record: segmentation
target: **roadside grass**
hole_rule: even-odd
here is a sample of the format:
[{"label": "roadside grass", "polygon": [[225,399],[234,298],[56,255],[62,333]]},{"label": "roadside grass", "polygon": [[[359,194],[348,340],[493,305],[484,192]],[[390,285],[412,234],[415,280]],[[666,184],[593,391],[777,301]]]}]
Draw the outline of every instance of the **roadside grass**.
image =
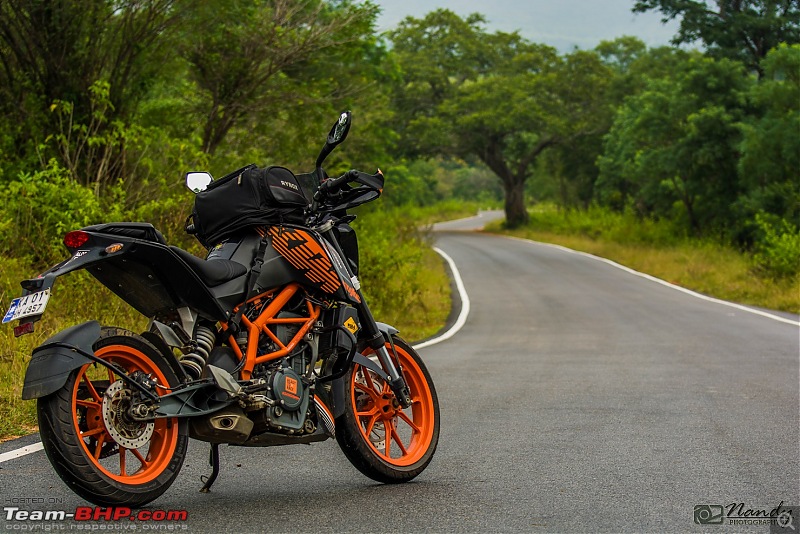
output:
[{"label": "roadside grass", "polygon": [[417,224],[421,226],[427,226],[435,223],[469,217],[476,215],[480,210],[493,209],[497,207],[485,203],[471,202],[467,202],[456,200],[447,200],[431,206],[419,207],[411,207],[403,208],[402,211]]},{"label": "roadside grass", "polygon": [[390,324],[400,330],[400,335],[410,342],[426,338],[435,333],[443,326],[450,311],[451,301],[449,282],[442,258],[431,249],[432,237],[426,224],[420,225],[420,221],[424,215],[420,212],[409,213],[407,209],[384,210],[365,212],[352,224],[359,236],[360,271],[359,276],[366,299],[374,315],[378,321]]},{"label": "roadside grass", "polygon": [[433,336],[443,327],[450,312],[451,300],[449,279],[444,266],[444,260],[434,251],[428,247],[421,251],[421,255],[413,264],[413,287],[408,287],[408,280],[388,280],[380,290],[380,298],[371,298],[377,291],[365,283],[366,298],[377,320],[392,325],[400,331],[399,335],[411,343]]},{"label": "roadside grass", "polygon": [[491,223],[485,230],[559,245],[600,256],[691,290],[725,300],[780,311],[800,313],[800,272],[792,277],[776,278],[763,275],[748,255],[709,240],[690,239],[668,222],[642,221],[630,215],[617,214],[593,208],[587,212],[564,212],[551,205],[540,205],[530,212],[531,220],[526,227],[510,230],[505,228],[502,222]]},{"label": "roadside grass", "polygon": [[[17,323],[2,325],[0,329],[0,439],[23,435],[37,430],[36,424],[35,402],[21,400],[22,385],[32,349],[60,330],[96,318],[102,325],[117,326],[140,332],[146,328],[147,319],[130,307],[84,272],[76,272],[56,280],[43,321],[36,323],[36,332],[19,338],[14,338],[12,326]],[[20,280],[37,276],[36,271],[24,262],[13,258],[4,260],[0,278],[0,307],[2,314],[8,309],[11,300],[21,295]]]},{"label": "roadside grass", "polygon": [[[367,227],[360,244],[361,262],[364,272],[360,275],[369,305],[378,320],[395,326],[407,341],[414,342],[431,337],[443,328],[451,310],[452,298],[445,260],[430,248],[434,240],[430,230],[434,223],[473,216],[481,209],[489,209],[493,207],[484,203],[449,200],[431,206],[417,207],[406,206],[388,210],[368,211],[353,224],[358,231],[360,223]],[[392,272],[403,272],[402,276],[391,276]],[[387,232],[386,228],[393,228],[392,232]]]}]

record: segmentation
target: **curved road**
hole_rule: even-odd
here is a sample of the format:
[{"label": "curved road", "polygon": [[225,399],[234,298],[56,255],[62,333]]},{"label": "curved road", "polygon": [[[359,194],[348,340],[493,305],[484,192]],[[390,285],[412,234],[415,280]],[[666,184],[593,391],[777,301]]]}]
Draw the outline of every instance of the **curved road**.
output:
[{"label": "curved road", "polygon": [[[171,525],[192,532],[453,532],[742,531],[767,532],[769,527],[700,525],[693,523],[694,506],[744,504],[740,510],[773,510],[779,503],[800,505],[800,339],[796,316],[785,322],[700,299],[586,256],[535,243],[456,230],[479,226],[487,216],[437,226],[437,244],[458,266],[472,307],[463,329],[450,339],[421,350],[435,380],[441,404],[442,425],[439,449],[430,467],[414,482],[400,486],[375,485],[350,466],[333,442],[305,446],[259,449],[222,448],[222,473],[210,494],[198,494],[199,476],[207,471],[207,446],[193,441],[184,469],[173,487],[152,505],[160,510],[189,510],[188,522],[159,524],[116,523],[117,530]],[[66,490],[40,452],[0,463],[0,500],[25,510],[70,510],[87,504]],[[0,445],[0,454],[38,440],[32,436]],[[0,516],[0,533],[15,526]],[[24,502],[41,498],[46,505]]]}]

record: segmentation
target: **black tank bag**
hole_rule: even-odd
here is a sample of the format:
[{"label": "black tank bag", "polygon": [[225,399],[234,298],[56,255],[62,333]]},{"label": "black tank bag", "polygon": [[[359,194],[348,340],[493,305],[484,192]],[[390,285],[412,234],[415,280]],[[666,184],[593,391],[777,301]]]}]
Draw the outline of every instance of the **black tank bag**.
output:
[{"label": "black tank bag", "polygon": [[196,235],[202,244],[209,248],[244,229],[257,226],[267,226],[285,223],[301,224],[305,222],[305,210],[309,203],[295,175],[289,170],[283,167],[273,166],[259,169],[256,165],[250,165],[213,182],[206,190],[197,194],[192,215],[196,231]]}]

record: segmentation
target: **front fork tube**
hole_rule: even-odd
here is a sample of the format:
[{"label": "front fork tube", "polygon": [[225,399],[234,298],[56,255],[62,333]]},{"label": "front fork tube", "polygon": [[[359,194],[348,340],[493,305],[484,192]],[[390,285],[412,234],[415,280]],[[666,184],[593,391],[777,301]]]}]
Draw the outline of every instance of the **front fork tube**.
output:
[{"label": "front fork tube", "polygon": [[390,380],[389,384],[400,404],[404,408],[410,407],[412,403],[409,389],[403,377],[395,365],[384,343],[380,348],[376,349],[379,360],[389,376]]},{"label": "front fork tube", "polygon": [[[360,300],[356,308],[362,321],[362,329],[366,335],[369,346],[375,350],[380,362],[390,379],[389,384],[398,401],[403,408],[409,408],[412,403],[409,389],[405,380],[386,347],[386,340],[380,330],[372,314],[360,289],[356,283],[355,288]],[[332,224],[324,233],[342,260],[347,273],[351,280],[356,279],[332,229]],[[389,341],[394,347],[390,337]]]}]

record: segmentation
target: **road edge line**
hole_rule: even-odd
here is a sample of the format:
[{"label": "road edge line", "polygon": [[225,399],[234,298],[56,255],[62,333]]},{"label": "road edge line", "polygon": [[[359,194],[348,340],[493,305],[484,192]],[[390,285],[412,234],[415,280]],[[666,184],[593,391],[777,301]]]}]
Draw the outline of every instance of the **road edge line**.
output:
[{"label": "road edge line", "polygon": [[743,305],[708,296],[677,285],[651,275],[643,273],[609,259],[589,253],[568,248],[564,246],[555,244],[542,242],[519,237],[500,234],[491,234],[509,239],[516,240],[557,249],[574,254],[594,259],[612,266],[634,275],[648,280],[673,289],[705,301],[723,305],[729,307],[795,326],[800,326],[799,322]]},{"label": "road edge line", "polygon": [[453,325],[445,332],[433,338],[412,346],[416,350],[424,348],[437,344],[453,337],[465,324],[470,311],[470,301],[458,269],[453,259],[437,246],[432,249],[445,259],[449,267],[461,301],[461,309],[457,318]]},{"label": "road edge line", "polygon": [[42,442],[37,442],[30,445],[4,453],[0,454],[0,463],[1,463],[43,450],[43,446]]}]

